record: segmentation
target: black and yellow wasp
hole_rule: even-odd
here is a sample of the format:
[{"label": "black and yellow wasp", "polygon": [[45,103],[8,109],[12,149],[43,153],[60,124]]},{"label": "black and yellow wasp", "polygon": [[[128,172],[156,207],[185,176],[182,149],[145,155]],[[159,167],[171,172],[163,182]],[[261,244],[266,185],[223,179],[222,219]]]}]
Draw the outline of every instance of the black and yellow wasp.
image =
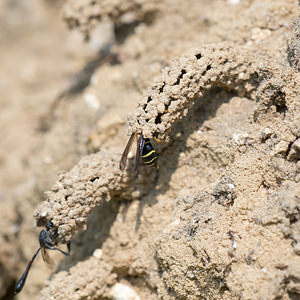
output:
[{"label": "black and yellow wasp", "polygon": [[[151,167],[155,165],[158,157],[156,151],[153,147],[151,143],[149,138],[144,138],[142,134],[141,134],[137,140],[137,148],[136,155],[135,168],[135,172],[137,171],[140,160],[142,159],[143,163]],[[122,155],[120,162],[120,170],[122,171],[124,170],[126,166],[127,158],[128,154],[133,142],[136,135],[134,132],[130,137],[128,142]]]}]

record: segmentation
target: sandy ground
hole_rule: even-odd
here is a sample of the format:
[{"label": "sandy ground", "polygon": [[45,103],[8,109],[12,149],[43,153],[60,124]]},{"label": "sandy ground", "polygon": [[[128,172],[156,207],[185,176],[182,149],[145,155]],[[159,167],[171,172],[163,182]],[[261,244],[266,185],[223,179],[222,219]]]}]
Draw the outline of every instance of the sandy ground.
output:
[{"label": "sandy ground", "polygon": [[[3,0],[0,5],[0,93],[1,115],[0,166],[0,299],[12,299],[15,284],[38,246],[39,226],[51,219],[58,231],[57,244],[72,240],[72,255],[67,258],[57,252],[50,253],[57,266],[56,270],[48,270],[40,256],[35,261],[23,290],[15,299],[300,299],[300,293],[300,72],[300,36],[299,5],[296,0],[243,0],[237,1],[211,0],[155,0],[109,1],[103,0],[23,1]],[[138,176],[134,176],[134,146],[129,156],[126,172],[120,172],[117,164],[131,132],[151,138],[158,137],[162,143],[151,142],[159,154],[157,168],[140,165]]]}]

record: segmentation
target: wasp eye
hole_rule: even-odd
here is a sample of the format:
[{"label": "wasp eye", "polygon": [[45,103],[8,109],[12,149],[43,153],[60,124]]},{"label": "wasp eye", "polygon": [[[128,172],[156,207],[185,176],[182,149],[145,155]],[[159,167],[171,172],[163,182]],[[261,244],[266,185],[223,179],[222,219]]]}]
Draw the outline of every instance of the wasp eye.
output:
[{"label": "wasp eye", "polygon": [[52,228],[53,228],[54,225],[53,225],[52,221],[47,221],[45,225],[46,229],[49,230]]}]

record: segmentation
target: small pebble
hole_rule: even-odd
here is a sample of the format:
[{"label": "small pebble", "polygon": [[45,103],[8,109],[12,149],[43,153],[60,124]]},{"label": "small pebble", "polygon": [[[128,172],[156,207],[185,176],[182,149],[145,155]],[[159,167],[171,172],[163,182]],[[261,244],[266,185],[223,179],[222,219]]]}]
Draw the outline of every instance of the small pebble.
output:
[{"label": "small pebble", "polygon": [[134,289],[133,289],[127,285],[120,283],[116,283],[112,288],[110,293],[112,297],[112,299],[117,300],[140,300],[140,298]]},{"label": "small pebble", "polygon": [[85,95],[84,93],[84,99],[88,106],[93,109],[98,110],[100,108],[100,104],[98,99],[94,94],[90,93],[86,93]]},{"label": "small pebble", "polygon": [[93,253],[93,256],[97,258],[98,259],[100,259],[103,253],[102,249],[95,249]]}]

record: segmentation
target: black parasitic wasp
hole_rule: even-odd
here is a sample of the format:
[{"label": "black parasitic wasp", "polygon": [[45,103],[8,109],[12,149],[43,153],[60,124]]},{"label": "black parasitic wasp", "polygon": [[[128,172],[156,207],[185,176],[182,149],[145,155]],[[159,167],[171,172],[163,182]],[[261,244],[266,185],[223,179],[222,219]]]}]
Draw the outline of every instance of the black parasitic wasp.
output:
[{"label": "black parasitic wasp", "polygon": [[49,221],[45,224],[46,230],[42,230],[39,235],[39,240],[40,246],[31,259],[28,264],[25,270],[15,287],[15,294],[18,294],[23,288],[27,278],[28,274],[33,263],[40,250],[41,250],[43,260],[47,265],[48,267],[52,268],[54,267],[54,263],[52,259],[50,257],[46,250],[57,250],[67,256],[71,255],[70,254],[70,241],[68,244],[67,242],[68,252],[66,252],[60,249],[55,247],[55,238],[56,238],[58,234],[57,232],[57,228],[53,227],[53,222]]}]

